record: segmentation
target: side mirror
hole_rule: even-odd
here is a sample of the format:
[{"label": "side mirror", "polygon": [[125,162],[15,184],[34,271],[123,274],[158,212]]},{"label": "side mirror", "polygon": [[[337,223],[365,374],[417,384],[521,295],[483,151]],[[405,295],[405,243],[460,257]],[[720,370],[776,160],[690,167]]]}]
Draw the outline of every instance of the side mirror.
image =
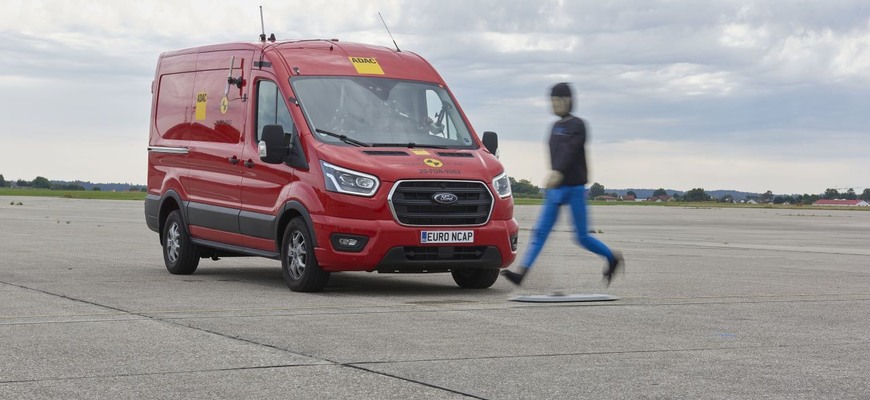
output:
[{"label": "side mirror", "polygon": [[491,131],[485,131],[483,135],[483,139],[482,139],[484,146],[488,151],[494,155],[497,155],[498,145],[498,138],[496,133]]},{"label": "side mirror", "polygon": [[[287,138],[281,125],[264,125],[261,135],[261,140],[258,144],[259,157],[263,162],[271,164],[279,164],[285,161],[290,149],[287,144]],[[289,143],[293,143],[293,138],[291,133]]]}]

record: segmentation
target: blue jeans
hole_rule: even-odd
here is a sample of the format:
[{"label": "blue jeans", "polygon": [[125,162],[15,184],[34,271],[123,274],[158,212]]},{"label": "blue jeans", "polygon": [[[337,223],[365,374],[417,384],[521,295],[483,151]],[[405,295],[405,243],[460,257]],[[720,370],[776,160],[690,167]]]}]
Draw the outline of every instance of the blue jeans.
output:
[{"label": "blue jeans", "polygon": [[603,243],[588,234],[585,186],[579,186],[564,186],[546,190],[543,209],[531,236],[531,243],[525,255],[522,267],[527,269],[531,268],[541,251],[558,217],[561,206],[567,203],[571,209],[578,242],[586,249],[605,258],[609,261],[614,258],[612,251]]}]

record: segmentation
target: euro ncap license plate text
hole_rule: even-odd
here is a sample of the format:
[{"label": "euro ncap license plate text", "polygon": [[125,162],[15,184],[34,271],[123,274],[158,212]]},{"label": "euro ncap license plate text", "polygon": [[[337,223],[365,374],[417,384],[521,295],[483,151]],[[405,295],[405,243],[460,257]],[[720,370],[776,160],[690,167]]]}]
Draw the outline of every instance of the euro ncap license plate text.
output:
[{"label": "euro ncap license plate text", "polygon": [[421,231],[420,239],[420,243],[474,243],[474,231]]}]

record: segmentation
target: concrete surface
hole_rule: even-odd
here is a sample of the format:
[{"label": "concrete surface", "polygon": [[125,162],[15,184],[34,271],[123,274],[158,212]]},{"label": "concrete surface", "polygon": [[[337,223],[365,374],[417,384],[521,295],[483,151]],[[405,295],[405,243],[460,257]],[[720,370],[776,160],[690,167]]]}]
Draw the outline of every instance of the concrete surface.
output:
[{"label": "concrete surface", "polygon": [[[326,293],[294,294],[283,285],[278,261],[252,258],[227,258],[217,262],[204,259],[194,276],[174,276],[165,271],[156,234],[145,227],[142,203],[0,196],[0,398],[272,398],[439,399],[448,398],[525,399],[603,398],[628,399],[775,399],[870,399],[870,254],[870,212],[825,210],[715,209],[613,206],[592,208],[590,219],[601,240],[625,253],[627,274],[606,290],[599,281],[603,261],[575,246],[565,214],[521,291],[502,280],[489,290],[460,290],[449,275],[334,274]],[[544,294],[557,290],[570,293],[609,293],[621,299],[612,303],[532,304],[506,301],[516,294]],[[515,214],[522,227],[520,253],[524,252],[539,207],[518,206]]]}]

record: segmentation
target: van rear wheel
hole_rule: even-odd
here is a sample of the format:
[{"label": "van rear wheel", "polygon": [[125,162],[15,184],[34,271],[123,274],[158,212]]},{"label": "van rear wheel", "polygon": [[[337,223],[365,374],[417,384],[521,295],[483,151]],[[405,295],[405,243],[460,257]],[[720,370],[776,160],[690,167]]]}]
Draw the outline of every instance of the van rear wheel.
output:
[{"label": "van rear wheel", "polygon": [[180,211],[176,210],[169,214],[164,225],[163,238],[163,251],[164,261],[167,269],[171,274],[184,275],[192,274],[197,268],[200,258],[200,253],[198,247],[192,243],[190,236],[181,216]]},{"label": "van rear wheel", "polygon": [[323,290],[329,281],[330,273],[322,270],[317,263],[314,251],[312,236],[306,223],[300,216],[292,220],[285,229],[282,242],[281,252],[283,276],[289,289],[295,292],[318,292]]},{"label": "van rear wheel", "polygon": [[451,272],[454,280],[460,288],[473,289],[483,289],[491,287],[496,281],[499,275],[499,269],[488,268],[486,269],[455,269]]}]

